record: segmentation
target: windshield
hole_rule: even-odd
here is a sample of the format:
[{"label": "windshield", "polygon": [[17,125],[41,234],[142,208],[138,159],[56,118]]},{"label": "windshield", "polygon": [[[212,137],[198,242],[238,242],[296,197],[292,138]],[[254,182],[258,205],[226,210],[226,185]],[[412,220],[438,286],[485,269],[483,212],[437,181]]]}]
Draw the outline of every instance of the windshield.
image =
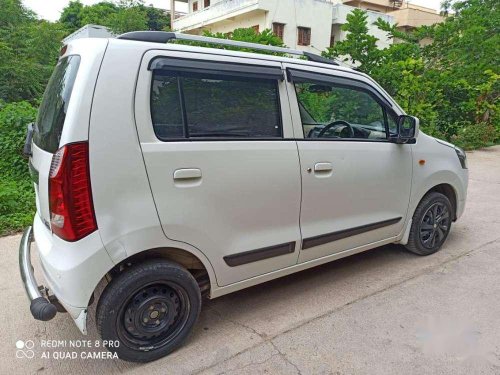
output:
[{"label": "windshield", "polygon": [[34,130],[33,139],[34,143],[39,147],[48,152],[54,153],[58,148],[69,103],[70,98],[80,61],[80,56],[74,55],[62,59],[58,62],[46,88],[39,110]]}]

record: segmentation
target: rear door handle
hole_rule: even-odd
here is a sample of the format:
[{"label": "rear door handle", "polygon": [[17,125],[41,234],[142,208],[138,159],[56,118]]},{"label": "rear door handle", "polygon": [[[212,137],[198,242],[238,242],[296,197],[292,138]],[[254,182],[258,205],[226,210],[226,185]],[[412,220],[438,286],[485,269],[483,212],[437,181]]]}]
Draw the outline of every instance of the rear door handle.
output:
[{"label": "rear door handle", "polygon": [[201,179],[202,175],[202,173],[200,169],[196,168],[184,168],[182,169],[178,169],[174,171],[174,177],[173,175],[174,180],[188,180]]},{"label": "rear door handle", "polygon": [[315,164],[314,169],[315,172],[329,172],[333,170],[333,165],[329,162],[320,162]]}]

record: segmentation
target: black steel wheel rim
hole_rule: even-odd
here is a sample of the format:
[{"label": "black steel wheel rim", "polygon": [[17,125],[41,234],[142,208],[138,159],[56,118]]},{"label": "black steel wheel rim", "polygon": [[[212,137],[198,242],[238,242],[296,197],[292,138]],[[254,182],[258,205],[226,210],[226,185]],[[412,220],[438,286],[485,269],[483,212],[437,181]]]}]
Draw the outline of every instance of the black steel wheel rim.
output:
[{"label": "black steel wheel rim", "polygon": [[428,249],[433,249],[439,246],[443,243],[450,228],[450,213],[447,206],[444,203],[436,202],[427,209],[422,217],[419,228],[419,232],[420,240],[423,246]]},{"label": "black steel wheel rim", "polygon": [[136,350],[147,351],[158,349],[168,344],[178,336],[186,324],[189,317],[190,305],[187,292],[177,284],[170,281],[158,281],[141,287],[134,291],[131,296],[121,307],[117,321],[117,332],[122,343],[128,347]]}]

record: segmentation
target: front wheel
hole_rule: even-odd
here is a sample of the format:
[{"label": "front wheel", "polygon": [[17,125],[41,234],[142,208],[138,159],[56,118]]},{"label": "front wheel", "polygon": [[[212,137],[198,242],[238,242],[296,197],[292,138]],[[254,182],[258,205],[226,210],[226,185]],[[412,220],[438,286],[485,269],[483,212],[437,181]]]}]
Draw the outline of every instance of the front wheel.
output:
[{"label": "front wheel", "polygon": [[413,253],[420,255],[429,255],[438,251],[445,241],[451,229],[452,217],[452,207],[450,201],[445,195],[435,192],[431,192],[424,197],[417,207],[413,216],[409,239],[406,248]]},{"label": "front wheel", "polygon": [[116,353],[120,359],[135,362],[149,362],[165,356],[180,346],[191,330],[198,318],[201,306],[201,294],[197,283],[193,276],[184,268],[174,263],[161,259],[154,259],[132,266],[114,278],[104,291],[99,301],[96,314],[97,328],[102,338],[105,343],[116,343],[112,346],[107,345],[108,350]]}]

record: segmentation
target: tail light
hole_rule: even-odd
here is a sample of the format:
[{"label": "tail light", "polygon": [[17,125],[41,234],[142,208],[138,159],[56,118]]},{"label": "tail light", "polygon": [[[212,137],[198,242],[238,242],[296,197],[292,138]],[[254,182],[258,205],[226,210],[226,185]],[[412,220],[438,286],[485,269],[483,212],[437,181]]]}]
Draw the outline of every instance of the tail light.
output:
[{"label": "tail light", "polygon": [[58,150],[53,156],[50,170],[49,181],[49,200],[51,219],[51,226],[52,232],[61,238],[67,241],[76,241],[88,235],[97,229],[92,199],[89,168],[88,142],[80,142],[66,145]]}]

